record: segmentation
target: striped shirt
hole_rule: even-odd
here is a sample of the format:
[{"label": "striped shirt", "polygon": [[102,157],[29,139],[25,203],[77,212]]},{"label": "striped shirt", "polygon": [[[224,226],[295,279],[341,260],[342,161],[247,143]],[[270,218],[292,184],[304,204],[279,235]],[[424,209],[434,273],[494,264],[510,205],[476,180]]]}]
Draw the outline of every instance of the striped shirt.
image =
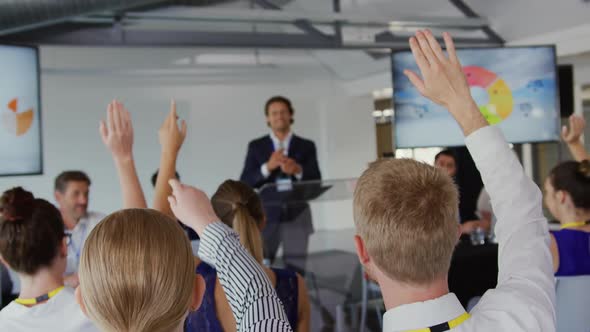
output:
[{"label": "striped shirt", "polygon": [[292,331],[280,300],[266,275],[259,264],[246,250],[240,243],[238,236],[234,231],[220,222],[208,225],[201,239],[199,250],[199,257],[207,263],[215,267],[221,285],[225,293],[235,318],[238,332],[253,331]]}]

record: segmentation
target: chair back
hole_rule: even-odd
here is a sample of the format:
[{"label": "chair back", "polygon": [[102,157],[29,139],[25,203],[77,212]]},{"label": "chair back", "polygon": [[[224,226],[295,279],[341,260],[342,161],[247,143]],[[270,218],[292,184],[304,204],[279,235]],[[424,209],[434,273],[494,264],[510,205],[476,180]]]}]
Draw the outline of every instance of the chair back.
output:
[{"label": "chair back", "polygon": [[556,300],[557,332],[590,332],[590,275],[584,276],[556,277]]}]

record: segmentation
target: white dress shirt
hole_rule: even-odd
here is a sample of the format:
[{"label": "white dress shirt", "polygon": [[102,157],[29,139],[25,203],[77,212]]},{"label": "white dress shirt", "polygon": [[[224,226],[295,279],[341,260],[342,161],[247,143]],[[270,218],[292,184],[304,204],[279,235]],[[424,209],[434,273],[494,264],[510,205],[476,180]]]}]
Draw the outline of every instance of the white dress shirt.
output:
[{"label": "white dress shirt", "polygon": [[88,212],[85,216],[81,218],[73,230],[66,230],[70,237],[68,248],[67,266],[65,274],[67,275],[78,272],[80,256],[85,242],[88,236],[93,229],[106,215],[95,212]]},{"label": "white dress shirt", "polygon": [[[491,198],[494,213],[497,217],[496,236],[499,243],[499,271],[497,287],[486,292],[471,312],[471,317],[451,331],[555,331],[555,292],[552,259],[549,249],[549,236],[547,222],[542,211],[542,196],[538,187],[525,174],[523,169],[498,128],[494,127],[484,127],[466,137],[466,144],[481,174],[485,186]],[[458,317],[464,310],[454,294],[449,294],[434,300],[400,306],[389,310],[384,316],[384,331],[389,332],[425,328],[452,320]]]},{"label": "white dress shirt", "polygon": [[52,331],[75,332],[97,332],[99,331],[87,317],[82,312],[75,300],[74,289],[66,287],[53,297],[44,303],[29,307],[17,303],[13,301],[0,311],[0,331],[7,332]]},{"label": "white dress shirt", "polygon": [[252,257],[240,243],[238,236],[233,230],[220,222],[208,225],[201,238],[199,250],[199,257],[217,270],[219,281],[225,293],[236,321],[236,332],[257,331],[292,331],[282,305],[267,275],[262,269],[261,265]]},{"label": "white dress shirt", "polygon": [[[273,151],[276,151],[282,148],[284,156],[288,156],[288,153],[293,134],[291,131],[282,142],[272,131],[269,135],[273,143]],[[271,173],[268,167],[266,162],[261,167],[261,173],[264,178],[268,178]],[[303,173],[298,173],[294,176],[299,180],[301,180]]]}]

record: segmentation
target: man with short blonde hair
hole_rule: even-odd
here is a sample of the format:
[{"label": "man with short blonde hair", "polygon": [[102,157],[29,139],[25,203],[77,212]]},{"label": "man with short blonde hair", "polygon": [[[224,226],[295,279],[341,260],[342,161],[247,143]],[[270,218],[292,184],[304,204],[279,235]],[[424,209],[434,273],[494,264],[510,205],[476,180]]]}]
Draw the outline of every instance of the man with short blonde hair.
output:
[{"label": "man with short blonde hair", "polygon": [[411,49],[422,75],[406,70],[405,74],[420,93],[448,110],[462,129],[467,147],[479,170],[497,216],[496,233],[499,244],[497,287],[487,292],[468,314],[455,295],[449,292],[447,274],[454,244],[459,236],[457,191],[448,175],[431,167],[409,160],[380,161],[372,164],[359,180],[354,195],[354,216],[357,229],[355,244],[358,256],[368,276],[379,284],[387,311],[383,319],[384,332],[403,331],[426,331],[430,332],[455,331],[555,331],[555,294],[552,259],[549,248],[550,241],[547,222],[543,214],[541,190],[525,174],[498,127],[489,126],[470,94],[470,90],[449,34],[444,33],[447,56],[430,31],[419,31],[410,40]]},{"label": "man with short blonde hair", "polygon": [[391,159],[374,162],[363,174],[357,183],[354,202],[354,218],[358,233],[364,239],[372,239],[367,244],[367,250],[388,277],[404,282],[422,284],[441,278],[446,279],[450,264],[451,255],[458,239],[457,222],[458,191],[451,178],[442,171],[426,164],[408,159]]}]

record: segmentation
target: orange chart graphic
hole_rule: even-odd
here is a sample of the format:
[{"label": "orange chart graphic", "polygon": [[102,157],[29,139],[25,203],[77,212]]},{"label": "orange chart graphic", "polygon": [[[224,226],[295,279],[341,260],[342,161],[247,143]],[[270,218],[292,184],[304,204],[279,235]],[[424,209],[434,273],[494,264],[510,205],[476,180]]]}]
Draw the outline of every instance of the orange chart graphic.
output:
[{"label": "orange chart graphic", "polygon": [[511,90],[505,81],[494,73],[482,67],[474,66],[467,66],[462,69],[466,75],[469,86],[480,87],[487,90],[489,98],[489,103],[486,105],[478,105],[482,113],[488,122],[493,125],[501,122],[511,115],[513,108],[513,98]]},{"label": "orange chart graphic", "polygon": [[11,112],[2,112],[2,122],[6,130],[13,134],[17,136],[21,136],[27,133],[31,127],[33,122],[34,117],[34,113],[32,109],[22,112],[18,113],[18,99],[12,99],[8,104],[8,108]]}]

